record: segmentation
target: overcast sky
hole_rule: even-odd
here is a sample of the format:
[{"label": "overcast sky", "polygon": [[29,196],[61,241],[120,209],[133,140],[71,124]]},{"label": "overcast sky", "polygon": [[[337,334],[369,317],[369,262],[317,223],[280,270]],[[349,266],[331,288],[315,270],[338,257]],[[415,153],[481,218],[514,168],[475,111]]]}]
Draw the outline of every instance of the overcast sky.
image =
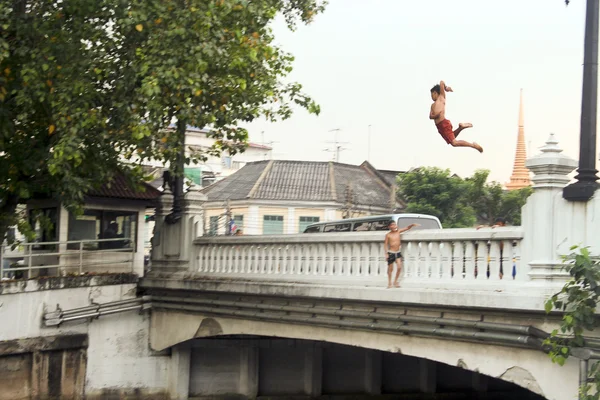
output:
[{"label": "overcast sky", "polygon": [[[330,0],[328,8],[310,25],[290,33],[282,22],[274,25],[278,44],[296,57],[292,79],[303,84],[305,89],[323,108],[318,118],[301,110],[285,122],[272,124],[261,121],[250,124],[250,140],[261,143],[263,130],[265,142],[274,141],[274,159],[331,160],[333,154],[323,151],[335,137],[331,129],[340,128],[339,140],[347,143],[340,157],[341,162],[358,164],[368,157],[368,125],[372,126],[370,160],[377,168],[403,170],[419,166],[440,166],[466,177],[478,168],[490,169],[492,179],[505,183],[511,174],[517,137],[519,89],[524,89],[525,129],[528,150],[536,154],[551,132],[555,133],[565,153],[577,159],[580,115],[585,0],[573,0],[567,8],[562,0],[516,0],[494,1],[470,0]],[[485,149],[482,155],[471,149],[453,148],[445,144],[428,115],[431,101],[429,91],[442,78],[456,91],[448,95],[446,116],[456,127],[459,122],[473,122],[474,128],[463,132],[463,139],[478,141]]]}]

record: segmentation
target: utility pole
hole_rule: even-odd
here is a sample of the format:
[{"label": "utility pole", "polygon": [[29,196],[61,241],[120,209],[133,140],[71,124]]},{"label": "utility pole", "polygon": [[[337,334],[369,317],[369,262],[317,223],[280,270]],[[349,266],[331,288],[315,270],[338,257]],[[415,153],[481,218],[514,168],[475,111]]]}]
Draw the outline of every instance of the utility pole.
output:
[{"label": "utility pole", "polygon": [[345,190],[345,201],[344,205],[342,209],[342,217],[343,219],[347,219],[352,217],[352,213],[354,198],[353,190],[351,184],[347,184]]},{"label": "utility pole", "polygon": [[225,213],[225,222],[226,226],[225,227],[225,231],[226,235],[230,235],[232,234],[231,229],[231,222],[232,216],[230,204],[230,200],[228,199],[227,198],[225,205],[226,210]]},{"label": "utility pole", "polygon": [[563,197],[570,201],[589,201],[598,187],[597,179],[596,159],[597,99],[598,73],[598,51],[599,29],[599,0],[587,0],[584,51],[583,83],[580,128],[580,145],[578,175],[574,178],[578,181],[563,188]]}]

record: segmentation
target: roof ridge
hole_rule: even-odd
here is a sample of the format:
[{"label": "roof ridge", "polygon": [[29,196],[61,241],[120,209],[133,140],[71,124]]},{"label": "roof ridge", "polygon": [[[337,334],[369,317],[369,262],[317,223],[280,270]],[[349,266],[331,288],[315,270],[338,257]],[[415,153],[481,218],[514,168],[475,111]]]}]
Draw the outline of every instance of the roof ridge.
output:
[{"label": "roof ridge", "polygon": [[337,194],[335,180],[335,175],[334,166],[332,161],[328,161],[329,167],[329,173],[331,189],[331,193],[333,201],[337,201]]},{"label": "roof ridge", "polygon": [[273,164],[275,160],[270,160],[252,188],[249,193],[247,197],[252,198],[271,169]]},{"label": "roof ridge", "polygon": [[369,173],[377,178],[377,182],[383,187],[386,189],[391,191],[393,185],[388,185],[387,181],[383,178],[380,172],[371,164],[367,161],[364,161],[359,167],[365,170]]}]

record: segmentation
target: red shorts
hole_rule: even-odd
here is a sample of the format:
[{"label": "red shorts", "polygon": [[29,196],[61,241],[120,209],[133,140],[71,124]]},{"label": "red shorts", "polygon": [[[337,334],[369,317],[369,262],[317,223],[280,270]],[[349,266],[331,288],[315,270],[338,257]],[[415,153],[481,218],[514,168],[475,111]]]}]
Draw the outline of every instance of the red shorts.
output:
[{"label": "red shorts", "polygon": [[452,143],[455,139],[455,135],[454,134],[452,125],[450,121],[446,119],[444,119],[444,120],[437,124],[436,125],[437,129],[440,134],[445,140],[447,144],[448,144]]}]

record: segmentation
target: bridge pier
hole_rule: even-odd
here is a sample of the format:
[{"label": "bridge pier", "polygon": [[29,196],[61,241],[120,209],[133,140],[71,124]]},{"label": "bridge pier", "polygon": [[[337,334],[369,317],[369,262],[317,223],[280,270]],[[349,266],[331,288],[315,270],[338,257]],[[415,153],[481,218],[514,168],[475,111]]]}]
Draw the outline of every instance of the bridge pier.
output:
[{"label": "bridge pier", "polygon": [[190,387],[191,350],[191,342],[184,342],[172,347],[169,374],[169,393],[172,400],[184,400],[188,399]]}]

